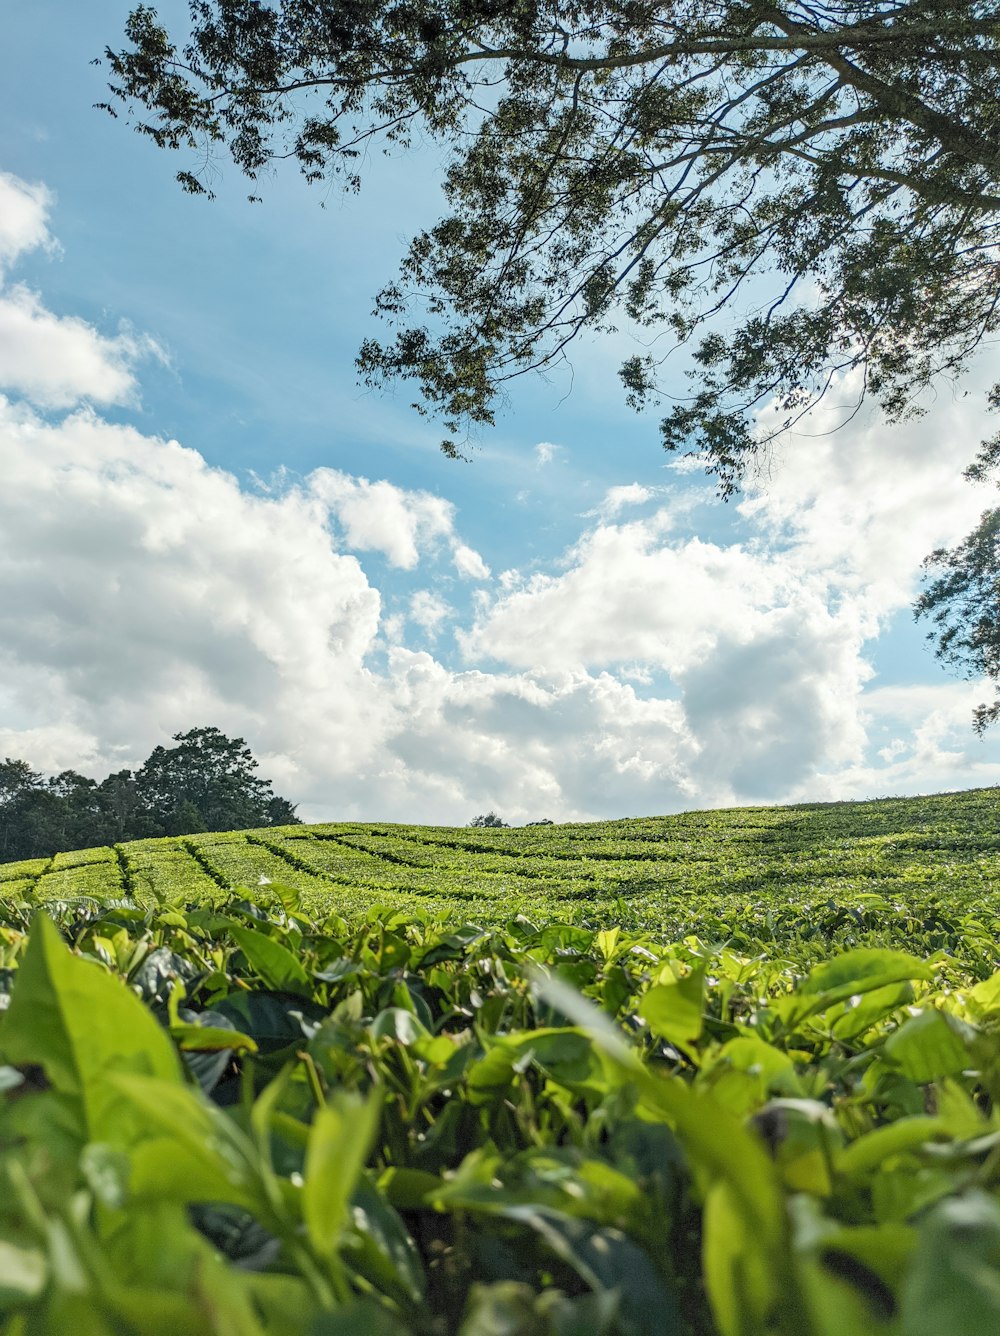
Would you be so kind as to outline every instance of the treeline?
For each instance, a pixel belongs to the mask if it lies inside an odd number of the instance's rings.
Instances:
[[[174,747],[157,746],[138,771],[122,770],[99,782],[71,770],[45,778],[24,761],[8,758],[0,764],[0,862],[52,855],[56,852],[141,838],[298,823],[294,805],[273,793],[271,783],[256,776],[257,763],[243,738],[229,739],[219,729],[207,727],[173,735]]]

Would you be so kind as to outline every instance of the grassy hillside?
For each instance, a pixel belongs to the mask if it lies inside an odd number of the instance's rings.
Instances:
[[[374,906],[498,925],[520,914],[533,921],[651,929],[664,937],[813,942],[817,951],[861,939],[945,946],[959,937],[972,964],[980,937],[993,938],[1000,923],[1000,791],[985,789],[937,796],[869,802],[726,810],[607,822],[509,829],[415,827],[389,824],[333,824],[141,841],[0,866],[0,892],[8,901],[57,902],[89,897],[108,902],[127,896],[140,904],[217,902],[240,887],[266,905],[279,885],[298,891],[306,908],[338,913],[351,922],[363,920]],[[970,921],[979,920],[983,932],[971,932]]]
[[[337,825],[140,842],[0,868],[0,1336],[664,1336],[984,1336],[1000,1327],[1000,1004],[997,791],[988,790],[920,799],[722,812],[516,831]]]

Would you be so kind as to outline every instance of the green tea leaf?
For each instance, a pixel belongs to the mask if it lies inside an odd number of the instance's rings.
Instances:
[[[638,1010],[639,1016],[646,1021],[653,1033],[687,1054],[692,1054],[702,1031],[704,1002],[704,982],[705,972],[702,966],[677,979],[655,985],[643,995]]]
[[[309,978],[298,959],[289,949],[265,933],[229,920],[229,933],[242,950],[248,961],[269,988],[307,994],[311,991]]]
[[[0,1048],[9,1063],[41,1064],[47,1080],[68,1106],[81,1142],[89,1140],[117,1144],[141,1136],[143,1123],[123,1107],[109,1079],[116,1073],[131,1072],[179,1084],[181,1077],[179,1058],[167,1034],[127,986],[98,966],[80,959],[68,950],[50,919],[42,913],[36,917],[9,1008],[0,1023]]]
[[[131,1153],[130,1192],[147,1199],[186,1202],[212,1201],[229,1202],[255,1211],[263,1202],[251,1144],[229,1116],[187,1086],[167,1084],[151,1078],[116,1073],[108,1077],[112,1095],[144,1125],[146,1137]]]
[[[1000,1204],[982,1192],[972,1192],[963,1197],[942,1202],[929,1212],[922,1224],[912,1266],[902,1289],[902,1336],[980,1336],[1000,1330]]]
[[[302,1210],[308,1236],[314,1248],[321,1254],[334,1255],[346,1224],[351,1198],[358,1184],[375,1136],[381,1112],[381,1098],[376,1092],[364,1100],[350,1093],[337,1093],[317,1111],[312,1124],[306,1149]]]
[[[344,1236],[344,1255],[355,1271],[382,1293],[390,1296],[404,1306],[419,1304],[425,1295],[426,1280],[418,1251],[400,1216],[366,1180],[362,1174],[353,1195]]]
[[[956,1018],[930,1007],[913,1017],[887,1038],[884,1048],[886,1056],[899,1067],[905,1076],[919,1084],[924,1084],[961,1071],[972,1062],[966,1038],[974,1036],[975,1032]]]
[[[308,1336],[411,1336],[411,1330],[383,1306],[370,1299],[353,1301],[335,1311],[322,1314],[310,1329]]]
[[[262,991],[238,991],[214,1004],[213,1011],[220,1013],[231,1021],[237,1031],[252,1039],[262,1054],[270,1054],[304,1041],[305,1035],[303,1020],[317,1021],[325,1016],[326,1012],[306,999]]]
[[[774,1004],[788,1024],[797,1023],[809,1016],[820,1014],[833,1006],[853,998],[906,981],[933,978],[933,972],[926,964],[908,953],[886,949],[858,948],[825,961],[814,967],[792,997]]]

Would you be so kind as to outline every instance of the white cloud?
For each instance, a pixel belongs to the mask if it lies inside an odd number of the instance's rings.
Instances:
[[[675,674],[703,660],[722,636],[748,641],[765,612],[798,596],[799,581],[792,590],[788,572],[778,563],[765,562],[737,545],[723,547],[696,539],[671,544],[662,537],[672,521],[668,509],[646,520],[619,525],[599,524],[566,553],[564,574],[536,574],[519,586],[508,576],[508,589],[461,640],[467,660],[486,655],[517,667],[564,671],[606,667],[637,660]]]
[[[812,571],[824,571],[881,617],[911,602],[923,558],[936,546],[952,543],[970,531],[990,499],[984,489],[967,484],[962,475],[983,436],[993,429],[982,413],[986,386],[993,377],[984,360],[970,378],[968,394],[958,399],[943,391],[925,416],[890,427],[869,407],[850,425],[834,430],[842,417],[834,400],[853,397],[850,381],[830,392],[832,396],[810,415],[801,432],[782,443],[756,478],[738,509],[775,543],[781,541],[796,564]]]
[[[400,651],[392,662],[393,679],[407,722],[387,745],[396,762],[382,773],[383,800],[405,805],[422,819],[468,820],[478,811],[495,808],[509,820],[582,817],[599,812],[621,815],[672,808],[688,802],[694,790],[687,776],[687,759],[693,746],[679,702],[639,699],[633,689],[608,674],[554,674],[542,679],[530,674],[451,673],[428,655]]]
[[[473,627],[457,635],[468,663],[489,658],[533,674],[613,672],[618,680],[650,670],[667,676],[678,694],[692,745],[682,754],[687,782],[705,803],[774,800],[890,791],[893,783],[910,792],[974,764],[980,777],[999,772],[996,742],[967,754],[972,698],[990,694],[982,687],[960,693],[965,706],[955,714],[953,686],[943,680],[920,690],[925,717],[911,739],[887,738],[873,701],[885,701],[870,684],[869,647],[892,615],[912,600],[923,556],[935,545],[952,542],[973,526],[987,498],[960,475],[985,427],[980,400],[972,395],[959,401],[942,398],[924,419],[889,428],[869,413],[834,435],[828,410],[818,410],[807,425],[816,436],[792,441],[754,480],[738,510],[750,533],[742,544],[674,536],[698,490],[670,491],[655,514],[627,523],[617,518],[627,506],[650,500],[654,490],[638,483],[612,488],[592,515],[599,521],[565,553],[559,569],[523,577],[516,571],[503,572],[494,597],[482,606]],[[914,669],[934,673],[929,658]]]
[[[55,244],[47,229],[47,216],[53,199],[50,193],[42,184],[29,184],[8,173],[0,172],[0,278],[4,267],[25,252],[40,247],[55,249]]]
[[[461,540],[455,532],[455,506],[430,492],[406,490],[384,480],[375,481],[323,467],[310,474],[309,490],[328,510],[342,532],[345,544],[354,550],[379,552],[395,567],[412,571],[423,556],[433,553],[444,543],[451,547],[453,565],[463,578],[482,580],[489,578],[490,570],[480,554]]]
[[[865,692],[861,704],[861,718],[871,745],[870,753],[850,767],[819,774],[809,789],[812,799],[860,799],[875,796],[945,791],[1000,784],[1000,758],[994,737],[978,738],[971,729],[972,708],[991,694],[982,684],[952,681],[939,683],[876,687]]]
[[[268,773],[315,818],[338,815],[463,821],[487,805],[502,803],[509,819],[664,808],[694,792],[687,769],[693,744],[678,701],[643,700],[609,674],[453,672],[429,655],[396,647],[383,671],[375,668],[381,601],[355,556],[336,550],[325,504],[311,481],[270,495],[244,491],[230,474],[209,467],[197,452],[104,422],[89,410],[54,424],[0,400],[0,447],[9,485],[0,494],[0,642],[3,646],[2,743],[37,767],[74,766],[95,774],[141,760],[151,746],[177,731],[207,722],[247,738]],[[432,591],[419,591],[409,610],[433,631],[449,613]]]
[[[20,714],[34,724],[59,707],[71,726],[111,742],[132,741],[138,746],[205,718],[225,719],[241,733],[254,720],[266,748],[281,752],[297,746],[312,732],[328,746],[333,770],[364,755],[376,741],[370,725],[376,702],[363,665],[376,633],[381,601],[354,558],[332,550],[323,507],[303,488],[274,499],[245,494],[232,476],[210,468],[196,452],[108,424],[86,411],[53,425],[0,401],[0,450],[5,462],[6,485],[0,497],[0,641]],[[292,692],[304,703],[293,710]]]
[[[341,528],[347,545],[354,550],[380,552],[396,567],[409,570],[417,565],[422,551],[454,535],[454,505],[426,491],[408,491],[383,480],[374,482],[324,467],[310,475],[310,491],[326,506]]]
[[[108,338],[82,319],[55,315],[44,307],[38,294],[22,285],[0,289],[0,390],[14,391],[44,408],[66,409],[85,399],[100,404],[121,404],[133,399],[136,386],[132,365],[146,355],[164,356],[152,340],[126,332]],[[57,249],[46,225],[52,197],[42,185],[31,185],[9,174],[0,173],[0,286],[4,281],[6,267],[34,248]]]
[[[322,486],[313,479],[267,493],[249,492],[193,451],[80,412],[55,425],[0,400],[0,445],[8,484],[0,495],[0,641],[3,658],[0,747],[42,769],[73,767],[95,774],[137,761],[171,733],[206,722],[248,738],[264,769],[310,818],[351,817],[461,822],[492,806],[510,820],[638,814],[718,803],[832,796],[942,785],[927,776],[967,772],[972,783],[1000,773],[988,756],[970,770],[961,750],[980,756],[968,733],[968,691],[929,687],[921,698],[864,692],[863,619],[849,599],[833,606],[823,580],[762,551],[672,538],[670,516],[596,527],[566,554],[562,572],[525,579],[511,574],[466,636],[471,666],[461,672],[397,642],[379,668],[381,598],[355,556],[339,549]],[[410,599],[408,616],[433,634],[453,612],[436,592],[424,589]],[[904,742],[880,762],[869,743],[883,749]],[[479,665],[492,657],[510,665],[493,671]]]
[[[137,387],[131,364],[153,345],[129,335],[107,338],[84,321],[71,317],[59,317],[44,309],[37,294],[20,285],[0,295],[0,389],[16,391],[42,407],[69,408],[85,398],[103,404],[128,402]]]
[[[870,671],[861,653],[865,624],[853,604],[830,612],[826,582],[816,575],[808,577],[775,554],[690,540],[671,542],[669,513],[640,522],[598,525],[568,553],[564,574],[537,576],[498,595],[469,633],[459,635],[467,660],[489,657],[538,674],[549,672],[588,674],[597,669],[635,676],[637,664],[668,674],[682,698],[672,705],[683,720],[687,745],[672,754],[671,771],[704,803],[767,800],[790,792],[825,765],[857,763],[866,741],[858,716],[860,690]]]
[[[478,580],[487,580],[492,572],[480,554],[470,547],[461,543],[456,543],[453,548],[453,564],[463,578]]]
[[[551,463],[565,452],[565,446],[543,440],[534,446],[534,452],[536,459],[536,467],[541,468]]]
[[[65,722],[18,729],[7,727],[0,728],[0,757],[29,758],[31,767],[42,774],[53,775],[72,768],[89,775],[95,769],[108,769],[108,758],[102,752],[93,734]]]
[[[410,598],[409,619],[416,623],[433,636],[437,634],[442,624],[452,613],[451,607],[436,594],[428,590],[419,590]]]
[[[679,676],[686,721],[700,748],[690,768],[701,792],[711,794],[714,802],[766,802],[808,789],[823,769],[859,764],[868,738],[859,716],[862,686],[872,674],[861,654],[861,639],[849,613],[832,614],[816,596],[794,600],[763,618],[748,640],[721,639],[706,659]]]
[[[609,519],[616,517],[624,509],[642,504],[651,499],[656,494],[656,490],[637,483],[613,486],[608,490],[599,506],[587,514]]]

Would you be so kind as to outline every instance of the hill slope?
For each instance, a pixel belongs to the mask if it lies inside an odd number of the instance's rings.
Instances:
[[[818,937],[844,944],[863,938],[907,941],[938,926],[945,935],[972,916],[985,928],[996,919],[1000,856],[1000,794],[993,788],[927,797],[806,806],[736,809],[583,824],[505,829],[416,827],[390,824],[327,824],[144,841],[59,854],[55,858],[0,866],[0,891],[8,900],[45,901],[134,898],[139,904],[214,902],[240,887],[266,903],[279,885],[299,892],[303,904],[357,921],[379,906],[497,924],[520,914],[540,923],[555,921],[652,929],[674,938],[696,933],[708,939]]]

